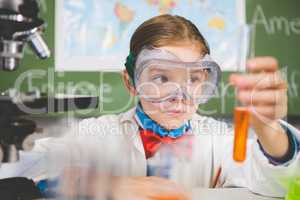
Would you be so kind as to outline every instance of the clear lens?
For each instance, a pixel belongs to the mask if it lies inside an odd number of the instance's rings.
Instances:
[[[220,68],[217,63],[213,61],[209,55],[202,57],[193,62],[184,62],[171,52],[163,49],[155,48],[144,48],[138,55],[135,65],[135,85],[139,95],[147,100],[155,102],[160,102],[170,100],[176,98],[182,98],[191,100],[198,104],[206,102],[213,95],[220,78],[221,73]]]
[[[155,101],[164,100],[171,98],[186,98],[190,99],[195,100],[202,98],[204,87],[209,85],[210,77],[210,72],[212,71],[207,68],[193,67],[183,67],[165,66],[159,65],[151,65],[144,69],[137,83],[137,90],[140,96],[141,97]]]

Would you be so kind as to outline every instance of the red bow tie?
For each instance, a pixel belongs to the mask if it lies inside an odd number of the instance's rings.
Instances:
[[[140,134],[143,144],[145,150],[146,158],[147,159],[152,157],[158,151],[161,146],[161,145],[165,144],[172,149],[172,151],[175,155],[188,154],[188,157],[190,157],[192,152],[192,139],[191,135],[185,134],[183,136],[176,138],[166,137],[162,137],[158,135],[151,131],[142,129],[141,131],[140,129]],[[182,146],[178,149],[179,143],[184,142],[185,140],[186,144],[184,145],[185,149],[182,149]],[[187,137],[190,139],[186,142]]]

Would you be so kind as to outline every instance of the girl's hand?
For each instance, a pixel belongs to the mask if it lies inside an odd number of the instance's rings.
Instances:
[[[265,151],[270,155],[276,158],[279,158],[283,156],[287,153],[289,145],[288,138],[284,130],[279,123],[278,120],[284,118],[287,114],[287,84],[280,74],[278,67],[278,63],[276,59],[272,57],[258,57],[249,60],[247,63],[247,71],[250,73],[244,74],[232,74],[229,80],[231,84],[238,88],[238,94],[236,98],[244,105],[248,107],[251,113],[251,124],[255,131]]]
[[[76,167],[70,167],[65,169],[61,180],[59,193],[66,199],[75,199],[79,197],[89,197],[96,200],[104,199],[127,200],[191,200],[190,195],[174,182],[170,180],[157,177],[124,177],[108,176],[94,169],[87,169]]]
[[[187,200],[191,200],[191,197],[179,186],[170,180],[157,177],[120,177],[116,179],[115,186],[113,190],[114,195],[113,199],[120,200],[126,199],[131,200]]]

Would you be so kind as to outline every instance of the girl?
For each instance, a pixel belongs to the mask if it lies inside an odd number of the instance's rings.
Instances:
[[[159,178],[152,178],[152,176],[158,176],[170,179],[180,186],[190,189],[196,187],[245,187],[256,193],[276,197],[284,197],[285,190],[280,180],[283,176],[291,176],[295,175],[299,162],[299,131],[282,120],[287,115],[287,106],[286,83],[278,74],[278,63],[273,57],[260,57],[249,60],[247,64],[248,71],[253,73],[244,75],[234,74],[230,77],[230,83],[239,89],[237,99],[250,108],[251,114],[251,125],[256,136],[248,141],[248,155],[244,163],[240,164],[235,163],[232,158],[232,130],[224,123],[196,113],[198,106],[208,101],[215,89],[220,78],[220,67],[209,57],[210,51],[209,46],[195,25],[184,17],[168,15],[161,15],[148,20],[138,27],[131,39],[130,46],[130,53],[126,62],[126,69],[123,73],[124,82],[132,95],[137,96],[139,101],[137,106],[124,113],[83,120],[79,125],[79,131],[76,137],[76,152],[71,155],[82,156],[84,150],[89,149],[95,157],[104,158],[118,164],[108,167],[111,174],[118,176],[126,177],[117,182],[122,186],[114,193],[119,194],[123,192],[132,195],[146,196],[161,190],[169,194],[182,194],[176,185],[173,190],[163,190],[164,186],[174,184]],[[36,141],[35,152],[54,151],[55,159],[66,149],[61,148],[70,137],[66,136],[65,140],[45,139]],[[43,172],[31,170],[19,175],[35,178]],[[40,164],[36,164],[35,169],[40,168]],[[147,183],[147,187],[143,187],[143,183]],[[70,134],[74,138],[74,133]]]

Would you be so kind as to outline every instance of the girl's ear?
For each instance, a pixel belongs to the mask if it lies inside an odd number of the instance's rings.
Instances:
[[[125,68],[122,72],[122,75],[124,83],[129,92],[132,96],[136,96],[136,92],[135,88],[132,84],[131,78],[130,77],[126,69]]]

